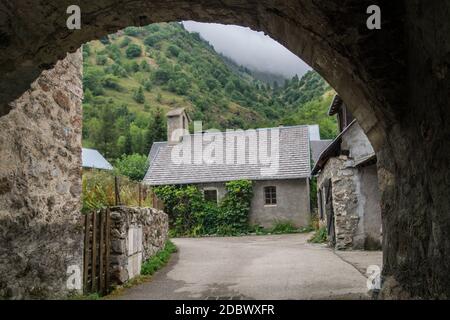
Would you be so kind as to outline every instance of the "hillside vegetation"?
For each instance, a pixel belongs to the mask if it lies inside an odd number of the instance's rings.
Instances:
[[[332,138],[336,133],[336,123],[325,114],[334,92],[317,73],[310,71],[301,78],[295,77],[278,84],[279,77],[249,70],[218,54],[213,47],[196,33],[187,32],[180,23],[161,23],[139,28],[131,27],[98,41],[91,42],[83,46],[84,66],[84,113],[83,146],[97,149],[110,160],[115,160],[126,154],[147,154],[153,142],[166,140],[165,113],[172,108],[185,107],[193,120],[202,120],[205,129],[250,128],[302,124],[320,124],[323,138]]]

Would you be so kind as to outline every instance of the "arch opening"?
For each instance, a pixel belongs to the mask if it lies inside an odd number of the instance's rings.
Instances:
[[[98,4],[82,3],[84,22],[81,30],[75,32],[59,27],[65,24],[64,6],[59,10],[46,5],[17,2],[13,8],[4,8],[1,13],[10,24],[1,27],[4,50],[0,53],[1,70],[6,72],[0,83],[1,114],[7,114],[11,109],[9,102],[20,96],[44,69],[48,69],[68,52],[73,52],[83,43],[103,36],[130,25],[144,25],[155,22],[166,21],[192,20],[242,25],[265,32],[291,50],[318,71],[340,94],[366,133],[379,156],[378,173],[381,181],[385,247],[384,269],[386,296],[403,297],[445,297],[450,295],[450,279],[446,272],[450,242],[447,232],[449,225],[448,208],[449,129],[444,125],[449,118],[448,97],[449,86],[447,70],[449,63],[445,53],[449,51],[450,42],[446,36],[450,28],[446,15],[450,10],[450,5],[429,4],[426,9],[420,4],[393,3],[382,1],[385,23],[389,27],[380,32],[370,32],[365,27],[367,2],[355,1],[338,8],[331,2],[316,4],[304,0],[290,5],[250,1],[238,4],[219,1],[193,2],[134,1],[124,5],[112,0]],[[424,38],[429,31],[441,41],[431,43]],[[443,21],[440,30],[428,22],[433,19]],[[23,45],[31,34],[34,38],[33,44]],[[14,12],[22,12],[18,20]]]

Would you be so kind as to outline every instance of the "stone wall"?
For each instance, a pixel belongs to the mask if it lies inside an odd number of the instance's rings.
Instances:
[[[145,208],[125,207],[121,206],[111,208],[111,251],[110,256],[111,262],[110,266],[111,270],[111,282],[114,284],[122,284],[140,273],[141,264],[160,250],[163,249],[168,238],[168,215],[162,211],[152,208]]]
[[[40,76],[22,96],[12,103],[13,109],[7,116],[0,117],[0,298],[14,299],[27,298],[55,298],[64,297],[68,292],[68,269],[76,277],[81,274],[83,243],[82,223],[80,219],[81,165],[82,84],[81,79],[82,66],[81,53],[78,51],[57,63],[53,69],[43,72]]]
[[[354,160],[344,155],[340,155],[342,156],[330,158],[318,177],[318,190],[321,189],[323,197],[325,196],[324,184],[327,179],[331,179],[335,229],[336,237],[335,249],[379,249],[381,246],[381,209],[379,203],[380,195],[375,166],[360,167],[356,167]],[[326,220],[326,216],[324,212],[324,220]],[[325,221],[320,225],[326,225]],[[325,208],[324,203],[321,208]]]
[[[332,197],[335,223],[336,243],[336,249],[361,248],[364,244],[353,239],[360,220],[358,212],[358,194],[356,177],[357,171],[354,167],[354,163],[346,156],[338,156],[340,157],[330,158],[319,176],[317,181],[318,187],[323,189],[324,183],[327,179],[331,179],[332,187]],[[324,191],[321,193],[325,195]]]

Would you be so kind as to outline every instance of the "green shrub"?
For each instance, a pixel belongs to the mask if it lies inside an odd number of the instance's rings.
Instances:
[[[141,33],[141,29],[137,27],[128,27],[124,29],[124,33],[128,36],[137,36]]]
[[[138,45],[134,44],[130,44],[126,50],[126,54],[127,58],[131,59],[134,58],[141,56],[142,52],[142,48]]]
[[[108,59],[106,55],[97,55],[96,60],[96,64],[99,65],[104,65],[106,64]]]
[[[178,54],[179,56],[181,50],[178,46],[174,45],[170,45],[167,49],[169,54],[174,57],[178,57]]]
[[[116,168],[120,174],[128,177],[132,180],[137,181],[141,181],[144,177],[146,173],[149,166],[148,160],[146,156],[138,154],[133,154],[131,155],[124,155],[116,161]]]
[[[126,47],[131,43],[131,39],[128,37],[123,37],[125,38],[121,41],[120,46],[122,48]]]
[[[119,84],[118,80],[119,82],[118,78],[112,75],[106,75],[102,80],[102,84],[104,88],[108,88],[119,92],[123,91],[125,89]]]
[[[144,39],[144,43],[149,46],[151,47],[155,46],[155,44],[161,40],[161,36],[157,35],[150,35]]]
[[[327,242],[327,231],[326,227],[320,227],[315,233],[311,239],[309,239],[309,242],[314,243],[323,243]]]
[[[220,206],[221,210],[221,225],[224,226],[230,227],[231,233],[225,227],[217,233],[226,235],[234,232],[246,232],[248,228],[248,216],[250,211],[251,201],[253,195],[252,182],[247,180],[239,180],[226,183],[226,188],[227,192]]]
[[[271,229],[271,233],[279,234],[298,233],[299,231],[299,229],[290,221],[280,221],[275,224],[275,226]]]
[[[144,88],[140,87],[138,89],[133,92],[133,99],[138,103],[143,104],[145,102],[145,98],[144,94],[143,89]]]

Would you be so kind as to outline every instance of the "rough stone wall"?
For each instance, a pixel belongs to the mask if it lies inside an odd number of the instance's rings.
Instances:
[[[168,215],[162,211],[152,208],[141,208],[120,206],[111,208],[111,249],[110,256],[111,262],[110,266],[111,280],[113,284],[122,284],[127,281],[135,275],[139,274],[141,263],[150,258],[160,250],[164,248],[165,244],[168,239]]]
[[[0,294],[0,298],[55,298],[64,297],[67,293],[66,281],[68,277],[67,272],[69,266],[76,266],[81,270],[82,263],[83,237],[80,217],[81,169],[81,135],[82,113],[81,108],[82,92],[81,75],[82,67],[81,52],[76,52],[57,63],[53,69],[43,72],[40,76],[22,96],[12,103],[13,110],[6,116],[0,118]]]
[[[330,158],[318,178],[318,188],[323,188],[324,183],[327,179],[331,179],[332,187],[332,195],[336,240],[335,249],[356,249],[363,248],[364,243],[354,238],[360,219],[358,212],[358,194],[356,177],[357,175],[357,170],[354,166],[354,162],[346,156],[338,156],[340,157]]]
[[[379,202],[379,196],[378,183],[376,173],[374,166],[362,168],[360,167],[355,167],[355,161],[347,156],[341,155],[342,156],[330,158],[318,177],[318,190],[321,189],[323,196],[325,195],[324,184],[327,179],[331,179],[332,187],[332,198],[333,204],[336,239],[335,249],[379,249],[381,242],[381,212]],[[324,211],[324,221],[320,224],[326,227],[326,215]],[[321,206],[325,209],[325,203]]]
[[[378,173],[382,190],[383,246],[383,286],[381,298],[431,298],[450,299],[450,125],[450,18],[450,1],[438,1],[412,0],[408,2],[405,29],[407,33],[404,40],[408,48],[408,78],[405,84],[408,88],[407,101],[396,110],[396,121],[391,124],[386,142],[378,154]]]

